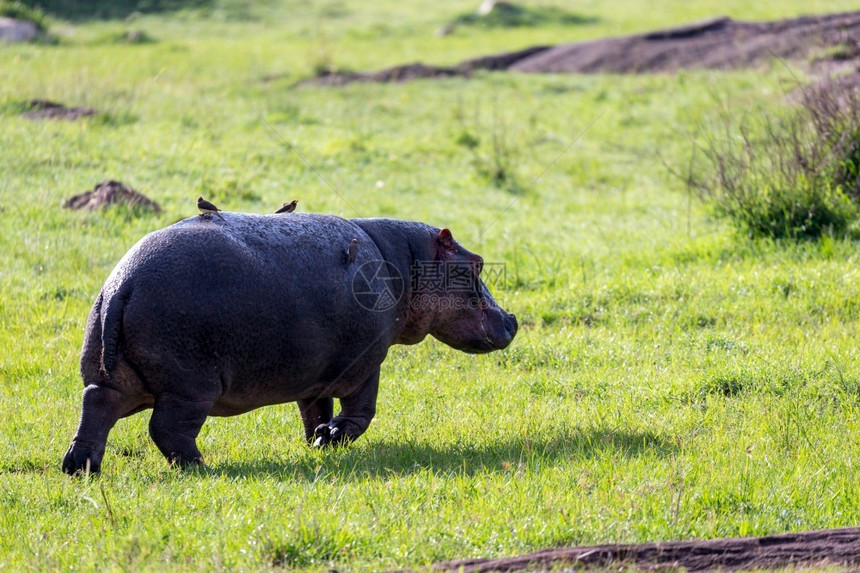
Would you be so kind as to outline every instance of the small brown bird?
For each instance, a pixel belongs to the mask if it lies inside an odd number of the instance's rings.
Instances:
[[[198,197],[197,202],[197,208],[201,211],[201,215],[214,214],[226,222],[224,218],[220,213],[221,210],[216,207],[215,205],[210,202],[205,200],[202,197]]]
[[[356,258],[358,253],[359,247],[357,239],[353,239],[349,245],[346,251],[347,257],[347,268],[354,262]]]
[[[294,200],[289,203],[283,203],[282,207],[275,211],[276,214],[285,213],[289,213],[293,212],[296,208],[298,200]]]

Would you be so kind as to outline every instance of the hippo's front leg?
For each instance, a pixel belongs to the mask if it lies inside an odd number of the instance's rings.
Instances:
[[[360,388],[351,395],[340,399],[341,409],[340,413],[327,424],[322,424],[316,427],[314,446],[319,447],[334,446],[344,443],[353,441],[366,431],[375,415],[380,369],[378,366]]]

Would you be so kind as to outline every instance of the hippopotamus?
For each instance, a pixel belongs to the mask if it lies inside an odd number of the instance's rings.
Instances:
[[[169,463],[184,466],[204,463],[195,439],[208,416],[233,416],[267,405],[297,401],[307,442],[318,448],[351,442],[365,432],[375,415],[380,368],[392,344],[416,344],[429,335],[466,353],[484,353],[508,347],[518,330],[517,319],[498,305],[481,278],[483,259],[460,245],[449,231],[422,223],[383,218],[349,219],[321,214],[262,215],[222,212],[224,220],[198,215],[144,236],[116,265],[98,295],[88,316],[80,363],[84,388],[80,424],[61,465],[65,473],[99,472],[109,431],[119,419],[152,407],[149,434]],[[341,410],[333,417],[333,399],[338,398]]]

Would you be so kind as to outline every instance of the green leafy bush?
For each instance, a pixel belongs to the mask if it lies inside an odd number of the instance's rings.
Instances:
[[[813,239],[826,235],[843,235],[857,215],[857,207],[839,186],[834,187],[828,182],[813,183],[800,179],[790,186],[775,186],[763,181],[753,192],[740,194],[728,193],[713,197],[717,213],[732,219],[738,227],[753,237],[789,238],[796,239]]]
[[[860,96],[856,85],[846,82],[832,82],[824,85],[802,89],[800,104],[783,117],[768,115],[745,116],[740,122],[729,116],[723,118],[720,135],[711,135],[701,147],[706,167],[692,170],[687,177],[688,184],[718,215],[726,217],[751,237],[814,239],[824,235],[843,236],[860,216]]]
[[[39,8],[55,17],[71,20],[81,20],[125,18],[134,13],[157,13],[189,8],[203,8],[208,7],[212,4],[211,0],[113,0],[109,1],[101,0],[20,0],[13,3]]]
[[[33,22],[42,33],[47,31],[45,20],[45,14],[38,8],[34,7],[30,7],[16,0],[0,0],[0,17],[4,17]]]

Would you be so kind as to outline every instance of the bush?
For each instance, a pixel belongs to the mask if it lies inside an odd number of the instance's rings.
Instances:
[[[741,231],[753,237],[812,239],[825,235],[842,236],[860,215],[860,95],[855,84],[847,81],[833,82],[801,89],[800,104],[783,117],[768,115],[745,117],[739,122],[730,117],[723,118],[721,135],[711,135],[700,148],[704,155],[705,167],[691,170],[686,179],[689,187],[719,215],[729,218]]]
[[[0,0],[0,17],[4,17],[33,22],[41,33],[45,33],[47,29],[45,22],[45,14],[39,9],[34,7],[30,7],[16,0]]]
[[[857,207],[839,187],[834,188],[828,183],[812,184],[807,181],[799,180],[791,186],[772,187],[769,183],[764,182],[751,193],[742,195],[728,194],[718,198],[716,204],[716,212],[733,220],[738,227],[752,237],[761,237],[803,239],[814,239],[826,235],[836,236],[844,234],[853,220],[857,217]]]
[[[75,21],[83,20],[124,18],[136,13],[156,13],[184,9],[205,8],[211,6],[213,0],[63,0],[18,0],[13,3],[39,8],[45,12],[55,17]]]

